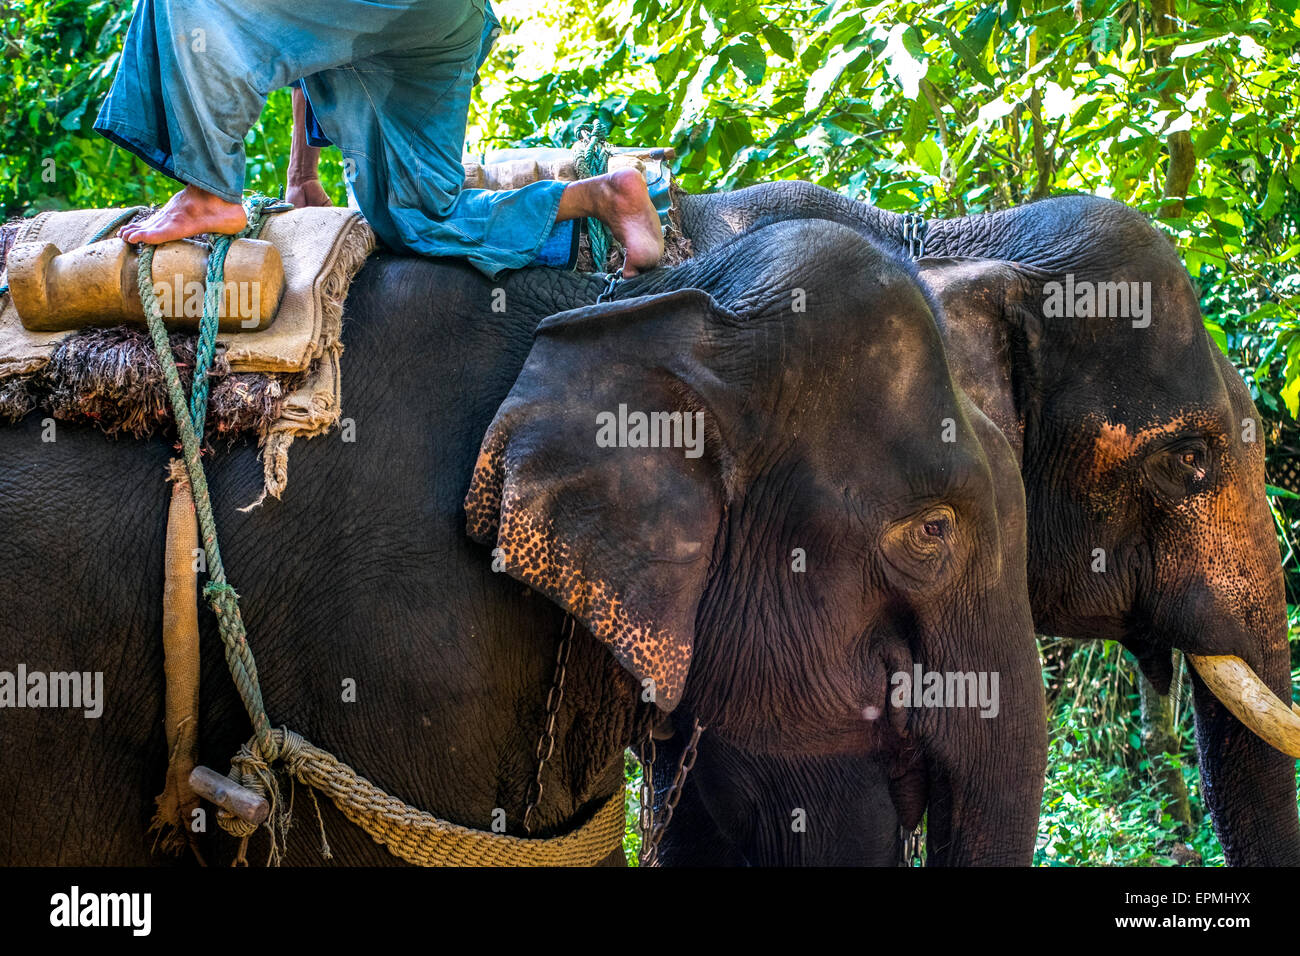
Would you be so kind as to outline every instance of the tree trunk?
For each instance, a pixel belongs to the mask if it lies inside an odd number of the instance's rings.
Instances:
[[[1193,180],[1196,168],[1196,156],[1189,131],[1178,131],[1168,135],[1166,141],[1169,157],[1162,197],[1165,201],[1160,210],[1161,218],[1180,218],[1184,210],[1184,200]],[[1151,11],[1155,36],[1163,36],[1176,32],[1177,26],[1174,0],[1152,0]],[[1172,109],[1178,105],[1171,94],[1182,87],[1181,81],[1171,78],[1162,95],[1162,105]],[[1154,54],[1157,64],[1168,66],[1170,46],[1156,47]]]
[[[1046,141],[1045,124],[1042,114],[1042,100],[1040,92],[1036,85],[1030,95],[1030,118],[1032,138],[1032,152],[1036,173],[1036,178],[1031,197],[1032,201],[1048,197],[1054,178],[1054,150],[1048,148]],[[1038,62],[1038,33],[1033,31],[1027,39],[1025,68],[1027,73]]]

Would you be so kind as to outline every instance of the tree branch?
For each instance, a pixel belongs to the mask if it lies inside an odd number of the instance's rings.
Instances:
[[[940,172],[940,177],[946,191],[952,199],[957,215],[964,217],[967,213],[963,198],[956,187],[956,172],[951,156],[947,124],[937,97],[934,85],[927,78],[921,78],[920,87],[931,109],[937,124],[942,154]]]
[[[1029,104],[1030,120],[1033,144],[1033,158],[1037,176],[1031,196],[1033,200],[1045,198],[1050,191],[1053,179],[1053,158],[1046,147],[1043,127],[1041,94],[1036,85],[1031,92]],[[1038,35],[1036,30],[1029,34],[1026,43],[1026,72],[1030,71],[1037,62],[1038,50]]]
[[[1169,155],[1162,197],[1164,201],[1158,214],[1163,218],[1180,218],[1184,211],[1184,201],[1192,184],[1196,169],[1196,156],[1189,131],[1177,131],[1166,136],[1166,145]],[[1154,32],[1158,37],[1175,33],[1179,26],[1175,14],[1174,0],[1151,0],[1151,10]],[[1174,91],[1183,87],[1180,74],[1171,78],[1161,95],[1162,104],[1173,110],[1178,105],[1173,96]],[[1170,46],[1160,46],[1154,52],[1155,61],[1162,67],[1169,67]]]

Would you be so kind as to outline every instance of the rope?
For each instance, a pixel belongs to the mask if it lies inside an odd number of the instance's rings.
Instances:
[[[387,793],[346,764],[285,728],[273,730],[273,747],[293,778],[329,797],[342,814],[399,859],[419,866],[569,866],[592,865],[606,858],[620,844],[625,823],[624,794],[619,788],[586,824],[566,834],[548,839],[530,839],[476,830],[438,819]],[[244,785],[258,792],[272,774],[267,762],[252,745],[245,745],[231,763]],[[252,826],[236,819],[243,829],[235,835],[252,833]],[[276,858],[281,850],[273,847]]]
[[[124,210],[93,235],[85,244],[90,244],[104,239],[115,232],[147,207],[137,206]]]
[[[281,760],[293,779],[327,795],[347,818],[399,858],[420,865],[592,865],[606,858],[620,842],[624,823],[624,799],[620,787],[587,823],[568,834],[548,839],[527,839],[475,830],[438,819],[391,796],[333,756],[286,729],[272,730],[265,708],[255,662],[241,616],[237,593],[227,580],[219,548],[214,515],[201,456],[201,441],[208,397],[207,378],[214,351],[225,259],[232,239],[258,234],[266,208],[279,201],[258,195],[246,203],[248,225],[238,236],[215,236],[208,262],[207,284],[191,398],[187,401],[152,281],[153,246],[142,245],[139,258],[138,281],[151,339],[158,355],[181,442],[210,577],[203,593],[216,615],[230,673],[253,726],[254,736],[232,761],[232,779],[267,798],[272,807],[267,823],[271,838],[271,864],[281,862],[292,806],[285,809],[272,765]],[[222,827],[243,840],[236,862],[244,861],[244,846],[256,827],[223,811],[217,818]],[[321,821],[322,854],[330,858]]]
[[[195,369],[191,387],[190,412],[199,444],[203,439],[209,390],[209,374],[215,350],[221,302],[224,296],[224,264],[232,241],[237,238],[252,237],[259,233],[267,207],[280,203],[279,199],[263,196],[253,196],[246,205],[247,225],[237,236],[218,236],[213,243],[208,259],[205,280],[204,308],[196,350]]]
[[[248,643],[238,604],[238,595],[227,581],[219,547],[213,511],[201,457],[201,441],[208,397],[207,376],[214,355],[219,300],[208,287],[201,324],[191,401],[187,403],[153,285],[152,268],[155,246],[142,245],[138,265],[138,280],[150,335],[161,365],[183,449],[183,455],[193,494],[210,579],[203,590],[217,618],[227,663],[264,754],[273,761],[271,729],[263,703],[254,660]],[[208,279],[220,284],[224,275],[224,259],[234,236],[215,236],[208,264]],[[255,196],[246,206],[248,224],[238,237],[256,234],[260,229],[264,207],[278,200]]]
[[[589,178],[607,173],[610,151],[606,141],[609,130],[608,126],[598,119],[578,127],[579,140],[573,148],[573,159],[576,173],[579,179]],[[606,226],[598,219],[590,217],[586,220],[594,267],[598,271],[604,271],[610,240],[610,235]]]

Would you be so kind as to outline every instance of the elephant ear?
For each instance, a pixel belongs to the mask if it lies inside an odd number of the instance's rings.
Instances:
[[[496,549],[497,566],[549,597],[587,627],[650,692],[659,708],[670,712],[680,700],[692,654],[696,611],[704,588],[729,484],[730,456],[722,443],[727,421],[741,405],[742,391],[724,381],[720,368],[736,369],[744,348],[734,343],[742,322],[700,290],[682,290],[583,308],[549,317],[539,326],[529,358],[484,438],[465,503],[469,536]],[[654,429],[655,447],[634,447],[651,434],[637,431],[635,413],[659,413],[669,426]],[[620,446],[620,417],[630,425]],[[662,447],[676,440],[693,447]]]
[[[1039,368],[1039,348],[1044,333],[1041,306],[1041,287],[1050,275],[1026,264],[994,259],[955,257],[929,257],[918,262],[918,273],[924,285],[941,306],[941,324],[950,366],[959,385],[1007,437],[1018,459],[1022,455],[1023,425],[1026,409],[1036,391]]]

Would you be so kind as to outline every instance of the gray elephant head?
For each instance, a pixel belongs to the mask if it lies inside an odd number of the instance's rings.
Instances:
[[[1042,632],[1083,639],[1106,637],[1124,642],[1158,689],[1170,686],[1172,648],[1185,649],[1193,666],[1199,754],[1205,797],[1230,864],[1300,864],[1293,758],[1300,756],[1300,720],[1291,713],[1286,607],[1278,549],[1264,489],[1264,446],[1259,417],[1243,381],[1204,331],[1196,293],[1171,244],[1138,213],[1109,200],[1073,195],[994,214],[930,222],[920,276],[943,303],[945,343],[957,382],[1001,429],[1021,457],[1029,515],[1029,582],[1036,627]],[[841,223],[896,248],[905,248],[903,218],[806,183],[771,183],[725,195],[689,197],[684,203],[687,232],[699,250],[717,248],[750,229],[803,217]]]
[[[761,230],[692,265],[627,285],[624,299],[552,316],[541,324],[527,362],[485,437],[466,504],[470,535],[495,548],[505,571],[556,601],[610,648],[663,712],[708,724],[695,779],[729,840],[754,863],[895,861],[899,823],[913,824],[929,802],[933,853],[939,862],[1028,863],[1036,830],[1045,747],[1042,693],[1024,583],[1022,488],[1004,438],[953,384],[929,303],[908,268],[849,230],[795,222]],[[985,706],[892,693],[915,674],[990,676],[1000,700]]]
[[[1104,200],[1077,197],[1036,204],[988,224],[946,225],[932,247],[953,255],[923,263],[924,282],[943,300],[954,372],[1021,452],[1030,519],[1030,587],[1036,626],[1045,633],[1122,641],[1160,692],[1169,691],[1172,649],[1184,650],[1193,668],[1199,751],[1206,798],[1229,863],[1300,864],[1293,759],[1300,754],[1300,720],[1290,714],[1290,660],[1280,559],[1265,493],[1263,427],[1244,383],[1204,330],[1196,293],[1171,244],[1134,211]],[[1015,261],[962,258],[987,251],[989,230],[1016,237],[1023,252]]]

